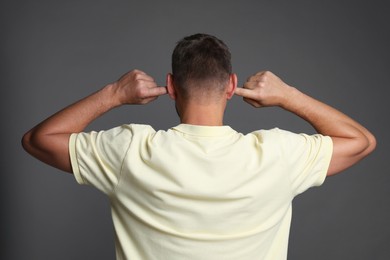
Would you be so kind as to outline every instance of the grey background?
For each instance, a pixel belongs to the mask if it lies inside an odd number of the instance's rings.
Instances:
[[[241,84],[250,76],[260,70],[271,70],[288,83],[352,116],[372,131],[378,139],[378,148],[370,157],[338,176],[328,179],[321,188],[312,189],[295,199],[288,259],[390,259],[389,151],[389,109],[388,94],[389,82],[390,10],[386,1],[143,1],[108,0],[80,1],[27,0],[21,1],[2,0],[0,4],[1,43],[0,47],[2,136],[1,141],[1,259],[114,259],[114,241],[108,201],[102,194],[92,188],[77,185],[72,176],[38,162],[23,151],[20,145],[22,134],[40,121],[65,106],[95,91],[116,79],[130,69],[138,68],[153,76],[160,85],[165,84],[165,74],[170,71],[170,55],[176,42],[184,36],[198,32],[215,34],[229,44],[233,57],[233,66]],[[278,127],[297,132],[313,133],[313,129],[304,121],[278,108],[254,109],[235,96],[227,109],[225,123],[245,133],[255,129]],[[110,112],[92,124],[89,129],[104,129],[128,122],[149,123],[158,129],[165,129],[178,123],[173,102],[165,95],[148,106],[126,106]]]

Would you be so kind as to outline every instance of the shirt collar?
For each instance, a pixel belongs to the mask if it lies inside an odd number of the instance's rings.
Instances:
[[[173,130],[186,134],[195,136],[212,137],[221,136],[225,136],[233,133],[237,133],[229,126],[205,126],[197,125],[185,124],[181,124],[177,126],[172,128]]]

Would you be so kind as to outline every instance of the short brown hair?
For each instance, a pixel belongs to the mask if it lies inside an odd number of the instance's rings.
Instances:
[[[191,91],[190,87],[195,88],[203,87],[208,89],[203,89],[206,91],[215,90],[210,88],[214,88],[218,85],[225,85],[232,71],[230,51],[224,42],[214,36],[205,34],[195,34],[184,38],[177,43],[172,55],[172,73],[175,84],[184,95],[188,96]],[[201,84],[201,83],[215,83],[217,84]]]

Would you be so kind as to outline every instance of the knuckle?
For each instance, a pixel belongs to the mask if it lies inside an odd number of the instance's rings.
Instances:
[[[139,97],[143,98],[147,96],[147,89],[140,87],[138,88],[137,89],[137,93]]]
[[[258,87],[263,88],[267,85],[266,84],[264,81],[259,81],[257,84]]]
[[[144,73],[140,70],[136,69],[135,68],[132,72],[133,77],[136,81],[137,80],[142,78]]]
[[[141,77],[141,74],[137,73],[134,74],[134,78],[136,81],[140,81]]]
[[[272,73],[273,72],[267,71],[265,71],[262,76],[262,80],[266,81],[271,77]]]

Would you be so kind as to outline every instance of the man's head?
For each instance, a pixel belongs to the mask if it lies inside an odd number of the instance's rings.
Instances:
[[[224,95],[223,94],[226,88],[229,83],[232,72],[231,59],[231,55],[227,46],[220,40],[213,36],[205,34],[196,34],[183,38],[176,46],[172,55],[172,71],[171,80],[178,95],[185,99],[201,99]]]

